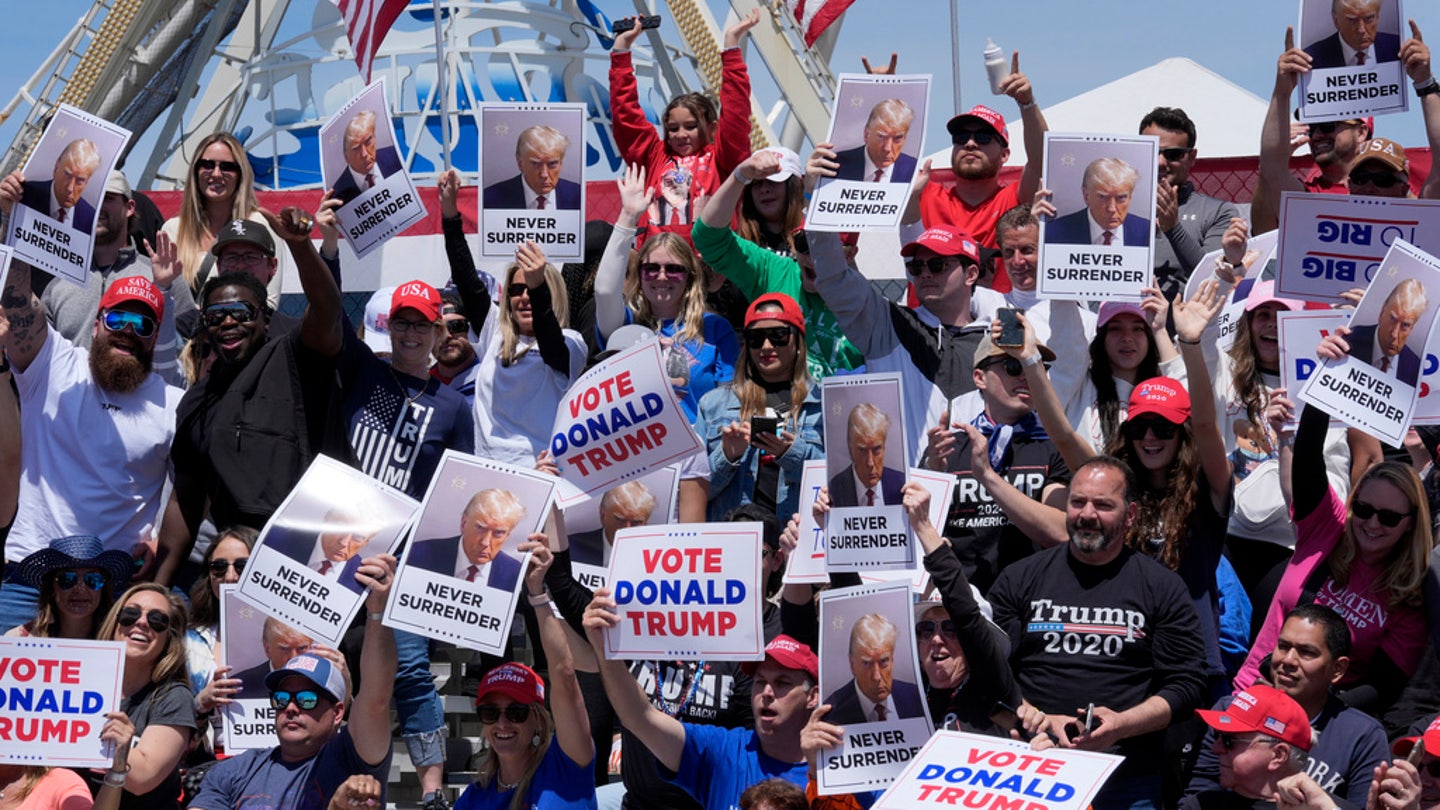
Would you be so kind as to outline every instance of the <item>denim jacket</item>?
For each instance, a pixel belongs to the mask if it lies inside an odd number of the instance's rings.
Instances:
[[[706,444],[711,471],[707,520],[718,521],[729,510],[752,500],[762,450],[751,444],[737,461],[731,462],[724,454],[721,438],[723,429],[739,417],[740,403],[732,385],[724,385],[705,394],[700,400],[696,429]],[[798,504],[800,479],[805,461],[823,458],[824,452],[820,424],[822,410],[819,395],[820,387],[815,383],[808,393],[797,419],[796,438],[787,452],[778,459],[780,473],[776,496],[781,524],[794,513]]]

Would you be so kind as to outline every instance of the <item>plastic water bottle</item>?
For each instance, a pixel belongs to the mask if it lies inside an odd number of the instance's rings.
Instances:
[[[983,52],[983,56],[986,73],[988,77],[992,94],[999,95],[1001,91],[1000,82],[1010,74],[1009,67],[1003,50],[987,36],[987,46]]]

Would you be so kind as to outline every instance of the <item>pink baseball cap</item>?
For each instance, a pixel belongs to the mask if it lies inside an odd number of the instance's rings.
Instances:
[[[1128,313],[1136,316],[1143,322],[1148,323],[1147,315],[1143,309],[1138,303],[1123,301],[1108,301],[1101,304],[1097,317],[1097,330],[1104,328],[1108,322],[1118,315]]]
[[[1275,294],[1275,283],[1272,279],[1255,283],[1245,302],[1244,311],[1249,312],[1265,304],[1273,302],[1278,304],[1290,311],[1299,311],[1305,309],[1305,302],[1295,299],[1281,298]]]
[[[953,137],[962,124],[970,120],[978,121],[988,127],[998,135],[1004,145],[1008,147],[1009,135],[1004,117],[996,111],[983,105],[976,105],[966,112],[955,116],[947,122],[947,130]]]

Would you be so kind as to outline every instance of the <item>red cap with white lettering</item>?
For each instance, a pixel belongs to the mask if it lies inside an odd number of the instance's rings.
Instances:
[[[440,319],[440,299],[438,291],[432,286],[422,281],[414,280],[398,286],[392,296],[390,312],[391,319],[401,308],[414,308],[428,321],[433,322]]]
[[[818,659],[809,646],[800,642],[785,634],[779,634],[765,647],[765,657],[785,668],[805,672],[814,680],[818,681]],[[753,675],[761,662],[747,661],[741,664],[742,671],[748,675]]]
[[[129,276],[116,281],[111,285],[102,298],[99,307],[101,311],[108,310],[123,302],[134,301],[144,304],[150,308],[156,321],[163,319],[164,307],[163,295],[153,282],[142,276]]]

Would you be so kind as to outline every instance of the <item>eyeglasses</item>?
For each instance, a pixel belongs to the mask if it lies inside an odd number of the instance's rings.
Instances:
[[[1179,426],[1165,419],[1137,419],[1126,421],[1122,426],[1122,431],[1126,439],[1134,441],[1144,439],[1148,431],[1152,432],[1157,440],[1169,440],[1175,436]]]
[[[263,263],[271,258],[263,253],[255,252],[228,252],[218,258],[218,264],[223,268],[247,267]]]
[[[525,722],[531,714],[531,704],[512,703],[502,708],[493,704],[482,704],[476,707],[478,718],[483,725],[492,725],[498,722],[503,711],[505,718],[511,722],[517,724]]]
[[[758,349],[763,348],[767,340],[775,348],[782,348],[789,345],[795,328],[788,325],[779,327],[763,328],[748,328],[744,330],[744,338],[748,349]]]
[[[143,614],[150,629],[158,633],[164,633],[169,629],[171,622],[169,615],[163,611],[156,609],[145,612],[137,605],[128,605],[121,609],[117,616],[117,621],[120,627],[128,628],[136,624]]]
[[[958,257],[933,257],[927,260],[916,258],[908,259],[905,263],[906,270],[912,276],[919,277],[926,269],[934,276],[948,271],[958,264]]]
[[[388,328],[389,333],[396,335],[411,333],[422,333],[428,329],[433,328],[433,324],[426,321],[412,321],[408,320],[391,318],[388,322]]]
[[[661,277],[662,269],[667,277],[683,277],[689,273],[689,269],[682,264],[674,263],[643,262],[639,266],[640,273],[646,280],[655,280]]]
[[[279,711],[285,711],[292,701],[300,710],[312,710],[318,705],[321,699],[320,693],[314,690],[302,690],[294,692],[281,690],[271,691],[270,700],[273,708]]]
[[[1355,170],[1348,175],[1349,185],[1372,185],[1378,188],[1387,189],[1406,182],[1406,179],[1393,172],[1387,171],[1377,171]]]
[[[212,159],[202,158],[197,160],[195,164],[198,171],[215,171],[217,168],[223,172],[231,174],[239,174],[241,171],[241,166],[238,162],[227,160],[223,160],[217,161]]]
[[[224,576],[227,572],[232,565],[238,575],[242,573],[249,559],[245,558],[230,560],[216,558],[211,560],[209,564],[209,568],[212,575],[217,576]]]
[[[61,590],[69,591],[82,581],[91,590],[97,592],[103,590],[107,583],[107,577],[101,572],[89,572],[83,575],[75,571],[62,571],[56,578],[55,582]]]
[[[958,130],[952,133],[952,145],[961,146],[972,140],[979,146],[986,146],[996,139],[997,135],[993,132],[986,130]]]
[[[128,326],[136,336],[142,338],[148,338],[155,332],[156,322],[152,317],[138,313],[116,310],[109,310],[103,315],[102,322],[107,330],[111,332],[121,332]]]
[[[1422,764],[1420,768],[1434,778],[1440,778],[1440,759],[1432,759],[1427,756],[1428,761]]]
[[[1163,148],[1159,149],[1159,154],[1164,157],[1167,162],[1174,162],[1182,160],[1192,151],[1189,148],[1175,147]]]
[[[204,310],[204,322],[207,327],[220,327],[228,317],[239,324],[251,323],[258,317],[258,308],[248,302],[242,301],[234,301],[213,304],[206,306]]]
[[[464,334],[469,331],[469,324],[468,320],[463,318],[454,318],[444,321],[445,327],[449,334],[453,335]]]
[[[507,288],[507,295],[512,298],[527,294],[529,289],[527,284],[517,282],[510,284]]]
[[[916,623],[915,628],[918,639],[928,639],[937,632],[949,637],[957,637],[956,629],[952,620],[947,619],[942,621],[923,620]]]
[[[1217,732],[1217,738],[1222,749],[1226,751],[1232,751],[1238,747],[1252,744],[1258,742],[1267,742],[1275,740],[1267,736],[1257,734],[1247,738],[1242,738],[1242,736],[1231,732]]]
[[[1383,527],[1393,528],[1399,525],[1405,518],[1415,515],[1415,509],[1405,512],[1378,508],[1357,498],[1351,502],[1351,512],[1358,521],[1365,521],[1374,516]]]
[[[1001,366],[1004,373],[1011,377],[1020,377],[1024,375],[1024,365],[1016,358],[1007,356],[1003,358],[996,358],[984,361],[978,366],[983,371],[995,366]]]

